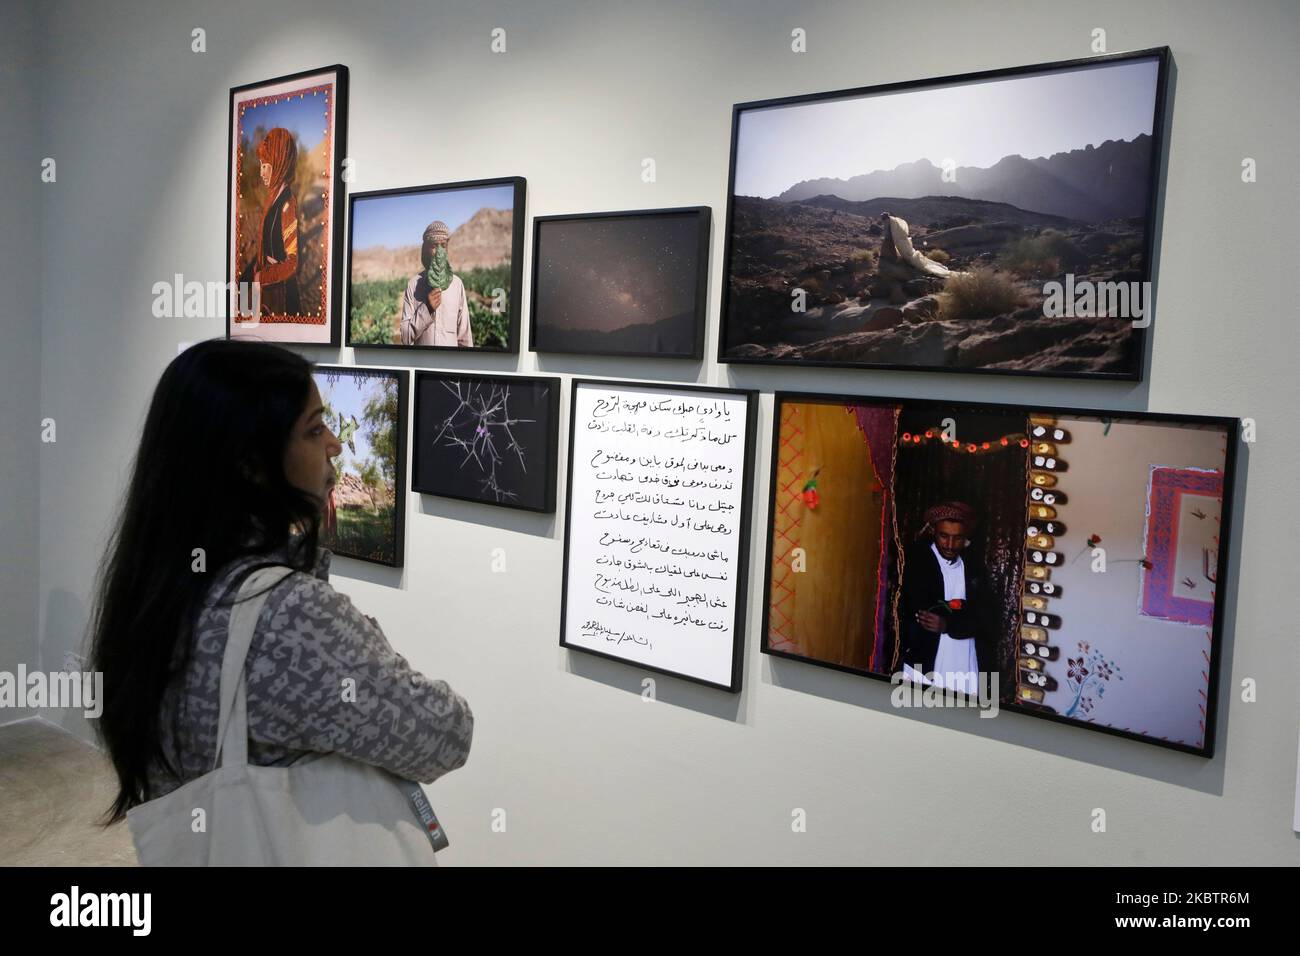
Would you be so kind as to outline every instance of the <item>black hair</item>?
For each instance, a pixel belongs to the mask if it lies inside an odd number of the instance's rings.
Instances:
[[[103,712],[94,725],[117,774],[120,791],[101,824],[107,826],[124,819],[127,810],[149,799],[149,769],[154,759],[176,774],[160,744],[161,702],[170,677],[188,659],[192,629],[213,581],[227,563],[250,554],[264,555],[282,549],[290,566],[303,571],[313,567],[319,534],[321,499],[293,486],[284,474],[284,455],[291,433],[311,394],[312,362],[284,348],[246,340],[209,340],[190,347],[170,362],[155,387],[123,500],[99,572],[90,626],[89,668],[103,674]]]

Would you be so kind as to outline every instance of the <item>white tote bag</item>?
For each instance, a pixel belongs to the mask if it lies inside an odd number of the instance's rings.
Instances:
[[[437,835],[437,822],[422,824],[411,801],[424,799],[418,785],[379,768],[335,754],[311,755],[285,768],[249,765],[244,665],[259,613],[270,588],[293,570],[282,565],[255,570],[245,581],[239,595],[263,593],[233,606],[221,675],[217,753],[212,770],[161,797],[132,808],[126,815],[141,865],[187,866],[300,865],[437,865],[431,835]]]

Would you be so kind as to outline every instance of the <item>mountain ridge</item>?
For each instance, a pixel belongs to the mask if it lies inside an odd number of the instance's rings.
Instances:
[[[1032,159],[1009,153],[987,167],[956,166],[952,180],[944,180],[941,168],[925,158],[897,165],[892,170],[876,170],[845,179],[824,177],[798,182],[772,199],[784,202],[802,202],[829,194],[849,201],[866,201],[888,196],[911,200],[937,194],[1009,204],[1024,210],[1092,223],[1146,216],[1152,137],[1144,132],[1130,140],[1114,140]]]

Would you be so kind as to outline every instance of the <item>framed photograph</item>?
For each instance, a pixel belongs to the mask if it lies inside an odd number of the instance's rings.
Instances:
[[[355,348],[407,348],[517,352],[526,184],[519,176],[351,194],[349,222],[347,344]]]
[[[535,217],[530,346],[533,351],[625,356],[700,359],[703,354],[711,214],[709,207],[682,208]]]
[[[417,371],[412,487],[416,492],[550,514],[555,510],[560,378],[430,371]]]
[[[1229,418],[776,392],[774,430],[762,652],[872,677],[916,689],[1095,729],[1208,757],[1213,753],[1217,673],[1222,654],[1224,602],[1220,584],[1227,574],[1232,490],[1239,421]]]
[[[283,344],[338,345],[338,306],[341,276],[338,260],[342,246],[342,191],[339,172],[346,148],[348,69],[336,65],[238,87],[230,90],[228,164],[227,265],[228,288],[227,337],[258,339]]]
[[[718,359],[723,362],[1141,380],[1151,309],[1152,266],[1171,51],[1159,49],[738,104],[733,116]]]
[[[740,691],[757,391],[612,380],[573,379],[571,388],[568,473],[560,645],[733,692]]]
[[[395,369],[317,365],[313,374],[325,408],[324,421],[344,447],[335,461],[336,478],[327,503],[321,544],[335,554],[394,567],[403,565],[406,500],[405,484],[408,389],[408,371]]]

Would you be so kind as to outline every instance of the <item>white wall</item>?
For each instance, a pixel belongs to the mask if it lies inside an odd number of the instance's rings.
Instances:
[[[40,436],[41,264],[41,158],[40,66],[42,40],[34,0],[24,0],[6,6],[0,35],[0,163],[0,290],[0,394],[4,395],[0,427],[0,577],[0,672],[16,674],[19,664],[37,670],[38,542]],[[36,711],[26,708],[0,708],[0,725],[33,715]]]
[[[1288,525],[1297,470],[1293,265],[1298,256],[1294,110],[1300,19],[1295,3],[927,3],[924,24],[881,2],[774,3],[358,3],[294,0],[245,4],[51,2],[44,86],[44,153],[59,158],[59,184],[43,192],[41,410],[58,418],[58,445],[40,449],[40,631],[44,660],[58,662],[84,631],[91,581],[154,381],[181,342],[221,334],[222,321],[151,317],[151,285],[174,274],[221,281],[228,87],[337,61],[351,67],[349,150],[362,189],[517,174],[528,178],[530,214],[711,204],[715,227],[708,342],[715,345],[731,104],[738,101],[1084,56],[1094,27],[1106,27],[1111,51],[1171,44],[1177,68],[1152,361],[1141,386],[890,373],[754,368],[559,357],[394,355],[410,367],[480,368],[688,380],[763,389],[743,691],[737,697],[661,677],[658,704],[642,703],[638,671],[557,647],[563,515],[535,516],[413,495],[404,572],[337,560],[334,577],[419,670],[447,679],[471,700],[478,720],[470,764],[431,789],[452,841],[447,863],[999,863],[1024,832],[1020,794],[1032,786],[1043,863],[1297,863],[1300,849],[1290,829],[1300,697],[1296,692],[1297,643],[1288,610],[1296,548]],[[1227,414],[1255,417],[1261,439],[1242,456],[1239,503],[1218,756],[1210,761],[1012,714],[984,721],[971,712],[895,712],[885,685],[757,654],[772,388]],[[1259,679],[1259,702],[1243,705],[1232,691],[1244,676]],[[789,53],[789,31],[807,28],[810,53]],[[320,361],[353,361],[350,350],[304,349]],[[491,28],[507,29],[508,54],[489,53]],[[1242,157],[1259,161],[1259,182],[1240,183]],[[1090,832],[1092,808],[1107,808],[1109,833]],[[506,548],[508,574],[490,573],[491,549]],[[641,158],[657,160],[658,183],[640,182]],[[190,52],[192,28],[206,28],[208,53]],[[790,832],[794,807],[808,812],[807,833]],[[507,832],[491,831],[493,808],[507,811]]]

